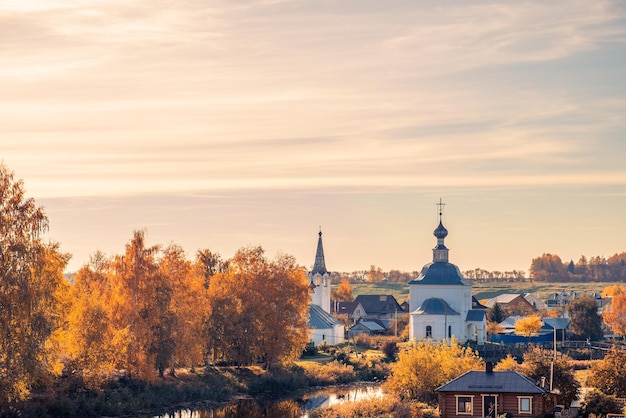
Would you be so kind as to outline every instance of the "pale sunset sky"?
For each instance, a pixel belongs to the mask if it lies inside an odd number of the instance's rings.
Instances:
[[[159,0],[4,0],[0,2],[0,160],[23,181],[27,195],[44,207],[51,223],[47,237],[73,256],[67,271],[77,271],[97,249],[108,255],[121,254],[136,229],[146,229],[147,245],[181,244],[191,260],[198,249],[209,248],[227,258],[244,245],[262,245],[270,259],[279,252],[293,255],[300,264],[311,268],[321,225],[328,270],[349,271],[379,267],[413,272],[432,260],[438,201],[443,198],[451,261],[461,269],[528,270],[532,259],[545,253],[558,254],[565,261],[626,251],[626,3],[621,0],[514,1],[246,0],[163,1]]]

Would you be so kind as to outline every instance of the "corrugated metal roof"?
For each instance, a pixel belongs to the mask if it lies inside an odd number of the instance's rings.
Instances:
[[[466,321],[475,321],[480,322],[486,319],[486,311],[483,309],[470,309],[467,314]]]
[[[485,392],[508,393],[519,393],[530,394],[547,392],[543,388],[539,387],[535,382],[515,371],[494,371],[490,372],[484,371],[470,371],[435,389],[439,392]]]
[[[319,306],[315,304],[311,304],[309,307],[309,316],[308,327],[315,329],[327,329],[335,327],[337,325],[342,325],[342,323],[325,311]]]

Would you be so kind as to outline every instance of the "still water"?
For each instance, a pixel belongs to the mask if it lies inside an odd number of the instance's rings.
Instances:
[[[169,413],[154,416],[153,418],[216,418],[255,417],[308,418],[310,410],[331,406],[336,404],[367,399],[381,398],[383,394],[380,386],[359,385],[342,388],[331,388],[309,393],[297,398],[264,402],[247,399],[215,409],[184,409]]]

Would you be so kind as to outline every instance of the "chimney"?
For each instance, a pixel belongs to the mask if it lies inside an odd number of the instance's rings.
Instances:
[[[485,363],[486,371],[486,373],[492,373],[493,371],[493,363],[489,361]]]

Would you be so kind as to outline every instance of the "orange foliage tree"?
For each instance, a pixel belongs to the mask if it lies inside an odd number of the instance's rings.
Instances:
[[[348,279],[343,277],[340,282],[337,289],[332,291],[332,299],[336,301],[345,302],[352,302],[354,299],[353,290]]]
[[[622,335],[626,335],[626,292],[621,292],[612,297],[609,311],[605,312],[602,317],[604,322],[615,334]]]
[[[126,253],[122,256],[116,256],[113,262],[113,270],[112,285],[114,293],[111,304],[114,326],[119,329],[127,325],[130,335],[130,341],[127,347],[124,368],[130,377],[138,377],[149,381],[154,378],[155,367],[162,374],[171,357],[174,347],[174,341],[172,337],[172,318],[170,307],[172,289],[167,280],[160,272],[156,257],[159,250],[159,246],[145,247],[145,231],[135,231],[132,239],[126,246]]]
[[[263,360],[268,367],[293,360],[301,354],[308,339],[307,321],[308,317],[309,288],[304,270],[296,264],[292,256],[280,255],[270,262],[264,255],[264,250],[260,247],[247,247],[239,250],[228,263],[228,271],[216,274],[211,280],[209,288],[209,317],[207,321],[207,334],[209,338],[209,347],[213,353],[213,359],[241,365],[251,364],[257,360]]]
[[[48,220],[42,208],[37,206],[32,198],[25,199],[22,180],[16,181],[12,172],[0,163],[0,410],[13,402],[28,397],[30,386],[49,371],[48,357],[49,337],[58,325],[62,313],[58,298],[65,290],[67,285],[62,274],[70,256],[60,252],[58,244],[42,242],[41,235],[48,229]]]

